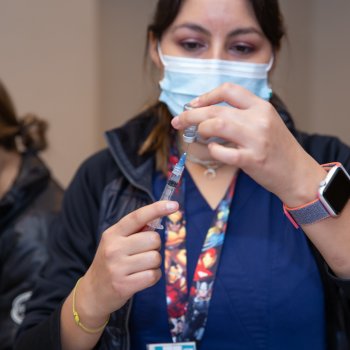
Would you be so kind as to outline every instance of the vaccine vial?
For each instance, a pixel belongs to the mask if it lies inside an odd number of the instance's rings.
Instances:
[[[183,137],[183,141],[188,144],[193,143],[196,139],[198,126],[196,125],[192,125],[194,126],[190,126],[184,130]],[[189,105],[190,104],[185,104],[184,107],[184,111],[192,110],[194,108]]]

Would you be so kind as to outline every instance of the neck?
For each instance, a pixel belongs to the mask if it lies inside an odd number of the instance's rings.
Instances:
[[[232,171],[236,171],[237,167],[230,165],[225,164],[217,160],[212,157],[209,151],[208,145],[199,143],[198,142],[194,142],[190,144],[186,144],[183,140],[181,132],[178,135],[180,153],[187,152],[188,156],[187,159],[188,161],[187,166],[191,163],[203,168],[208,168],[207,165],[213,165],[213,168],[217,169],[218,172],[222,168],[231,168]],[[226,147],[230,147],[227,144]]]
[[[178,137],[179,143],[179,147],[182,152],[187,152],[200,159],[210,160],[212,157],[209,152],[208,146],[197,142],[194,142],[190,144],[188,144],[184,142],[182,137],[182,133],[179,133]]]
[[[237,167],[218,162],[211,156],[207,145],[196,143],[192,143],[189,147],[182,141],[182,134],[179,134],[180,152],[186,152],[196,159],[190,162],[191,157],[188,156],[186,163],[186,167],[201,193],[213,210],[222,199],[226,192],[226,191],[237,171]],[[208,176],[207,168],[204,164],[211,161],[215,162],[220,165],[215,168],[215,176]]]
[[[10,189],[18,174],[20,168],[21,158],[20,154],[14,151],[8,151],[0,147],[0,198]]]

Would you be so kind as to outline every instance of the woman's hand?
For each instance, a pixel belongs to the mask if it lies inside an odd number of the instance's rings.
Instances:
[[[261,99],[240,86],[226,83],[191,102],[194,109],[183,113],[172,120],[172,125],[177,129],[183,129],[191,125],[198,125],[198,133],[205,138],[218,137],[225,139],[235,147],[213,143],[209,144],[209,150],[212,157],[225,163],[241,168],[257,182],[281,198],[281,200],[291,207],[303,204],[316,198],[318,184],[325,176],[325,172],[320,165],[305,152],[289,131],[273,106],[268,102]],[[231,106],[217,106],[221,102],[225,102]]]
[[[147,229],[147,224],[157,218],[170,214],[178,209],[178,203],[167,201],[160,201],[134,211],[106,230],[103,235],[92,264],[80,283],[77,298],[77,309],[87,314],[81,319],[100,319],[100,323],[107,318],[110,313],[122,307],[133,294],[155,284],[161,278],[161,256],[159,252],[161,245],[161,241],[158,233]]]

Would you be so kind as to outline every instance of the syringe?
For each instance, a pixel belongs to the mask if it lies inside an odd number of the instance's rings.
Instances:
[[[186,155],[187,157],[186,153],[183,153],[183,154],[178,162],[175,166],[172,172],[168,178],[166,185],[162,193],[160,200],[171,200],[171,198],[174,192],[180,181],[183,172],[185,167]],[[149,222],[147,226],[152,229],[163,229],[163,226],[161,224],[161,218],[160,218],[153,220],[150,224]]]

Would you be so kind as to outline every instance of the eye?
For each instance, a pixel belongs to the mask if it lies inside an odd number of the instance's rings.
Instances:
[[[197,41],[184,41],[180,43],[181,47],[187,51],[197,51],[205,47],[205,44],[202,43]]]
[[[238,43],[233,45],[231,45],[229,50],[235,54],[244,55],[248,55],[254,52],[254,47],[253,47],[250,45],[242,43]]]

